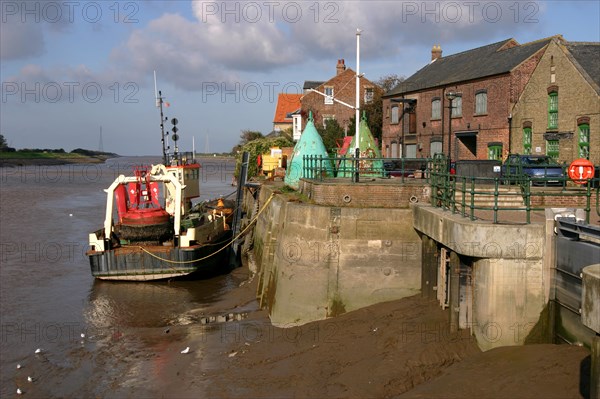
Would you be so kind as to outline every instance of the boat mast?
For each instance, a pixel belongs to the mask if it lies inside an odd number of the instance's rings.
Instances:
[[[167,165],[167,157],[165,143],[164,119],[163,110],[163,100],[161,91],[157,91],[156,71],[154,71],[155,96],[156,100],[156,105],[160,110],[160,118],[161,138],[163,158],[163,164]]]

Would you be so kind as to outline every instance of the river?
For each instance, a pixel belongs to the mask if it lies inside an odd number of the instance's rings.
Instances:
[[[133,165],[157,163],[160,158],[140,157],[123,157],[109,160],[104,164],[94,165],[31,166],[0,169],[0,323],[1,329],[0,352],[0,397],[12,397],[20,389],[31,397],[54,397],[111,396],[111,384],[118,377],[121,383],[138,378],[121,360],[148,343],[143,338],[145,328],[165,328],[188,323],[186,312],[206,306],[220,298],[237,283],[230,275],[217,276],[206,280],[145,283],[126,283],[94,281],[86,254],[88,234],[102,226],[106,199],[104,191],[119,174],[129,174]],[[230,194],[236,189],[231,185],[235,161],[207,158],[202,160],[200,201]],[[137,329],[141,334],[122,334]],[[30,375],[34,382],[26,381]]]

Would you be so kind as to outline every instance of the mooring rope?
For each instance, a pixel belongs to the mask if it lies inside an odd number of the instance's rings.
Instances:
[[[176,264],[187,264],[201,261],[209,258],[217,254],[226,248],[231,245],[249,229],[256,221],[260,215],[265,209],[275,195],[275,193],[272,193],[269,198],[265,201],[264,205],[256,215],[248,224],[236,237],[232,238],[230,242],[218,250],[204,257],[198,259],[185,261],[175,261],[163,258],[159,256],[154,254],[141,246],[136,246],[144,252],[155,258],[167,263]]]

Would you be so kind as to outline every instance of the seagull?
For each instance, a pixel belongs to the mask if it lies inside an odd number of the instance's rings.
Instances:
[[[80,334],[81,338],[85,338],[85,334],[83,333]]]
[[[41,348],[37,348],[35,351],[35,354],[38,354],[42,352],[42,349]]]
[[[17,364],[16,368],[19,369],[23,368],[22,367],[22,365],[21,364]]]
[[[185,349],[180,352],[183,354],[185,354],[189,353],[190,349],[190,347],[186,347]]]
[[[27,379],[27,381],[31,383],[32,381],[33,383],[33,378],[30,376],[28,376]]]
[[[23,393],[22,390],[21,391],[18,387],[17,390],[17,394],[20,395]]]

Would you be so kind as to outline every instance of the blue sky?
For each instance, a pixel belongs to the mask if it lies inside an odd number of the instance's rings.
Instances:
[[[558,34],[570,41],[600,41],[600,1],[452,1],[438,2],[408,1],[144,1],[9,1],[1,0],[0,54],[2,90],[0,102],[0,131],[13,147],[63,148],[68,151],[78,147],[99,149],[101,128],[103,149],[125,155],[160,154],[159,114],[154,105],[153,70],[157,71],[159,88],[171,106],[164,112],[168,118],[177,117],[179,121],[180,147],[191,150],[193,136],[197,151],[227,152],[238,142],[241,130],[250,129],[270,133],[278,92],[299,93],[305,80],[326,80],[334,75],[337,59],[343,58],[351,69],[356,67],[356,28],[361,28],[361,71],[371,81],[390,74],[409,76],[430,61],[431,45],[440,44],[445,56],[512,37],[523,43]]]

